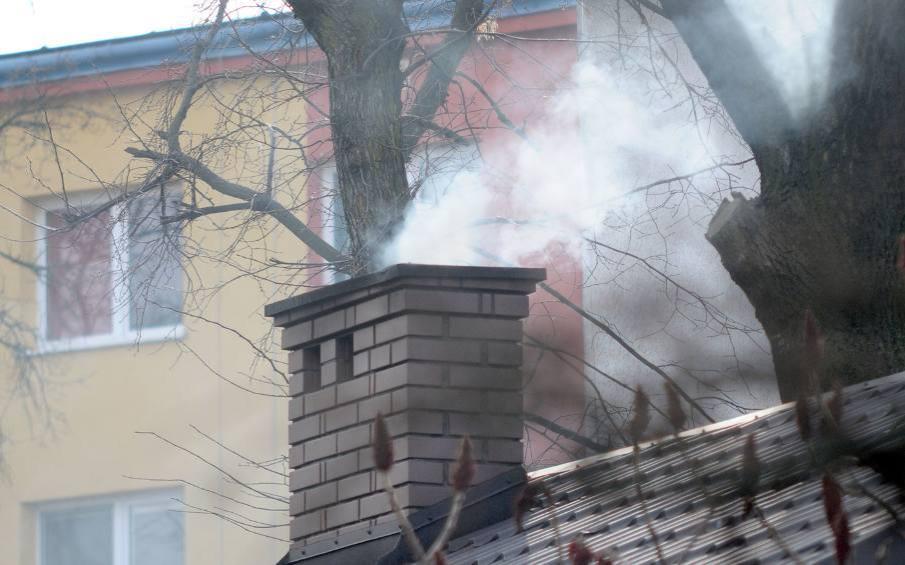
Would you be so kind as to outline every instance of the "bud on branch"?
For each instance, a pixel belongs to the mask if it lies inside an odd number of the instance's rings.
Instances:
[[[743,517],[749,516],[754,508],[754,499],[756,495],[761,473],[761,466],[757,456],[755,439],[754,434],[748,434],[743,451],[742,463],[742,467],[740,475],[740,491],[744,501]]]
[[[802,440],[806,442],[811,438],[811,427],[809,410],[805,393],[800,391],[795,404],[795,409],[796,423]]]
[[[824,338],[818,325],[817,320],[811,309],[806,309],[804,317],[804,350],[801,379],[805,379],[801,384],[808,388],[801,389],[810,392],[817,392],[810,390],[816,382],[816,378],[824,352]]]
[[[475,463],[472,457],[472,450],[471,443],[467,435],[462,440],[457,458],[457,463],[452,478],[452,489],[457,492],[462,492],[468,489],[475,475]]]
[[[633,444],[638,445],[650,421],[649,404],[649,399],[640,384],[638,385],[635,392],[633,407],[633,417],[630,423],[629,431]]]
[[[834,536],[837,561],[840,565],[845,564],[851,550],[850,541],[850,533],[847,518],[843,506],[841,489],[837,482],[827,473],[823,475],[822,486],[823,499],[828,522]]]
[[[374,436],[372,448],[375,467],[382,472],[388,472],[392,467],[394,463],[394,457],[392,439],[389,433],[384,419],[381,413],[378,413],[375,420]]]
[[[664,387],[666,391],[668,404],[667,411],[670,423],[676,434],[682,431],[687,418],[682,406],[678,391],[673,383],[665,382]]]

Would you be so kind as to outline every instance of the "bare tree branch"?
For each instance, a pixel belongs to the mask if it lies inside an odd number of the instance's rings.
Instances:
[[[268,214],[278,221],[313,251],[328,261],[340,264],[348,259],[302,222],[298,217],[269,195],[257,192],[249,188],[227,180],[216,174],[202,162],[180,152],[168,155],[157,152],[135,148],[127,148],[126,152],[138,158],[150,159],[159,162],[173,162],[183,169],[195,175],[219,193],[248,202],[250,210]]]
[[[525,420],[542,426],[547,429],[597,453],[601,453],[607,451],[609,447],[598,443],[589,438],[539,415],[527,412],[523,414]]]
[[[402,132],[404,157],[408,160],[421,137],[427,129],[425,122],[432,121],[437,111],[446,99],[451,81],[462,58],[470,46],[477,28],[487,15],[495,2],[485,9],[484,0],[457,0],[455,5],[450,27],[461,32],[448,34],[443,43],[433,52],[425,55],[425,59],[431,59],[431,65],[423,82],[417,93],[409,111],[410,119],[403,118]]]
[[[765,67],[740,23],[723,0],[661,0],[663,13],[669,18],[681,34],[699,67],[706,76],[711,87],[718,95],[744,138],[753,146],[778,140],[792,121],[774,78]]]

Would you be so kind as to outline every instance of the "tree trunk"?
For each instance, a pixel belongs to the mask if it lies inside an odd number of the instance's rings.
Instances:
[[[400,65],[410,30],[403,17],[403,0],[374,0],[350,2],[331,0],[289,0],[295,16],[303,22],[327,57],[330,83],[330,119],[339,193],[343,206],[351,248],[348,252],[352,263],[342,269],[351,274],[368,272],[379,265],[381,250],[400,227],[411,195],[406,174],[406,162],[446,97],[454,73],[474,37],[476,28],[486,15],[483,0],[457,0],[451,7],[451,21],[444,40],[432,52],[424,54],[428,70],[407,115],[402,115],[402,92],[404,77]]]
[[[380,247],[390,239],[402,221],[410,196],[405,167],[400,116],[402,111],[401,92],[403,81],[400,64],[408,31],[402,17],[403,2],[399,0],[370,0],[366,2],[349,2],[294,0],[290,4],[295,14],[312,34],[327,57],[330,86],[330,118],[338,184],[351,246],[350,254],[352,262],[346,270],[354,275],[374,269]]]
[[[746,42],[740,26],[727,26],[722,0],[663,0],[664,9],[681,33],[701,68],[752,149],[761,173],[761,196],[753,200],[724,201],[710,225],[707,235],[732,277],[750,299],[770,341],[781,397],[791,401],[801,392],[804,310],[812,309],[825,337],[825,353],[820,371],[824,387],[836,379],[848,385],[905,369],[905,283],[896,269],[896,237],[905,230],[905,96],[905,3],[888,0],[839,0],[835,21],[831,90],[820,108],[801,121],[791,120],[783,102],[762,88],[766,80],[762,68],[739,65],[725,56],[727,50],[744,50]],[[746,84],[757,83],[757,89],[745,89]]]

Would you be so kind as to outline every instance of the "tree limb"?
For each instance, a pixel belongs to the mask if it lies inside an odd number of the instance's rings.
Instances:
[[[183,221],[196,219],[203,216],[215,214],[249,210],[249,205],[246,203],[232,203],[234,204],[219,205],[200,208],[191,208],[181,213],[169,216],[163,216],[160,222],[163,224],[177,223]]]
[[[791,122],[789,111],[778,89],[777,82],[764,65],[740,23],[723,0],[661,0],[664,15],[672,21],[710,85],[732,118],[740,134],[753,148],[762,144],[774,144],[779,141]]]
[[[160,162],[170,162],[195,175],[217,192],[249,203],[250,210],[269,214],[315,252],[326,260],[332,263],[344,263],[347,258],[313,231],[294,214],[270,196],[222,178],[201,162],[180,152],[168,155],[153,151],[127,147],[126,152],[135,157],[154,160]]]
[[[35,263],[30,262],[8,253],[0,251],[0,257],[28,270],[36,275],[40,276],[44,274],[45,268]]]
[[[449,128],[441,126],[429,119],[423,118],[409,114],[403,114],[402,119],[406,121],[414,121],[427,130],[433,131],[455,143],[462,144],[468,143],[467,139],[458,133]]]
[[[440,46],[426,57],[430,58],[432,63],[409,111],[410,119],[403,118],[402,132],[404,157],[408,160],[417,143],[428,128],[424,121],[432,121],[439,107],[445,102],[451,81],[462,58],[473,40],[476,29],[489,12],[484,9],[484,0],[457,0],[450,27],[456,30],[462,30],[458,33],[451,32]]]
[[[589,438],[539,415],[525,412],[523,418],[527,421],[535,423],[547,429],[597,453],[602,453],[608,451],[608,447],[598,443]]]
[[[630,0],[630,4],[634,4],[638,7],[643,7],[656,14],[663,17],[666,17],[662,7],[658,6],[649,0]]]
[[[616,197],[617,198],[622,198],[626,196],[649,190],[658,186],[667,185],[680,181],[688,180],[701,174],[730,167],[742,166],[754,160],[755,158],[751,157],[743,160],[733,162],[725,161],[719,162],[711,166],[696,170],[690,173],[659,180],[654,182],[636,187]]]
[[[545,283],[541,282],[537,285],[559,301],[599,328],[630,354],[666,381],[673,385],[681,396],[707,420],[711,423],[715,423],[714,419],[686,392],[666,373],[659,367],[642,355],[606,324],[570,300],[564,295]]]
[[[194,45],[186,73],[184,87],[179,106],[173,116],[165,135],[170,152],[180,151],[179,136],[182,125],[187,115],[194,96],[202,84],[198,79],[200,62],[204,53],[216,35],[224,18],[228,0],[220,0],[215,17],[204,39]]]
[[[522,128],[514,124],[508,117],[493,97],[489,93],[480,82],[469,76],[457,71],[456,75],[468,81],[485,99],[491,106],[495,113],[498,120],[505,126],[514,132],[526,141],[530,141]]]

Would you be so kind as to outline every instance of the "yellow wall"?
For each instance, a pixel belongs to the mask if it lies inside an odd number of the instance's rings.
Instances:
[[[47,404],[60,418],[51,428],[45,420],[29,421],[21,397],[0,420],[7,441],[0,449],[6,460],[6,481],[0,483],[0,565],[35,564],[35,517],[29,505],[58,499],[109,494],[180,485],[151,482],[132,478],[179,479],[265,507],[281,508],[281,503],[244,496],[216,469],[185,452],[138,431],[155,432],[195,452],[245,480],[265,482],[263,489],[285,497],[289,493],[282,476],[250,469],[229,452],[196,434],[191,424],[249,458],[264,461],[287,454],[287,404],[284,398],[249,394],[214,374],[270,394],[278,390],[249,380],[248,375],[281,379],[264,363],[254,364],[254,350],[233,334],[197,320],[185,319],[186,335],[180,342],[149,343],[43,356]],[[111,93],[97,92],[62,99],[70,108],[49,112],[57,142],[72,151],[104,180],[122,179],[129,160],[122,148],[136,144],[124,126]],[[190,512],[185,515],[186,565],[275,563],[288,548],[285,543],[250,534],[224,520]],[[280,297],[275,284],[244,278],[230,284],[221,292],[204,291],[199,314],[224,323],[255,340],[267,334],[271,324],[263,316],[263,305]],[[25,197],[43,197],[48,192],[31,174],[58,190],[60,181],[49,147],[14,131],[4,137],[0,182]],[[0,259],[0,298],[30,323],[36,322],[34,275]],[[286,260],[304,260],[305,248],[289,234],[268,222],[247,239],[269,230],[269,235],[243,250],[259,259],[276,256]],[[24,257],[34,257],[35,228],[13,214],[2,210],[0,250]],[[198,508],[219,507],[263,521],[286,524],[287,511],[252,511],[191,486],[182,485],[184,502]],[[246,180],[261,178],[263,152],[256,149],[228,156],[229,170],[218,163],[219,172]],[[213,289],[236,278],[237,269],[214,260],[195,260],[193,282]],[[214,222],[203,218],[189,228],[194,238],[211,251],[225,250],[236,239],[236,231],[217,229]],[[63,151],[62,156],[68,191],[98,189],[85,167]],[[208,97],[190,113],[186,128],[197,134],[212,130],[220,114]],[[138,87],[116,91],[116,97],[153,126],[157,118],[152,105],[142,109],[138,102],[151,91]],[[1,205],[23,216],[33,218],[37,209],[6,189],[0,195]],[[5,392],[16,379],[10,359],[2,358],[0,384]],[[267,535],[285,539],[286,527],[262,530]],[[235,92],[238,86],[220,83],[217,90],[225,96]],[[283,109],[297,118],[304,113],[298,106]],[[272,344],[269,349],[279,361],[285,358]],[[132,170],[130,178],[139,179],[141,171]]]

